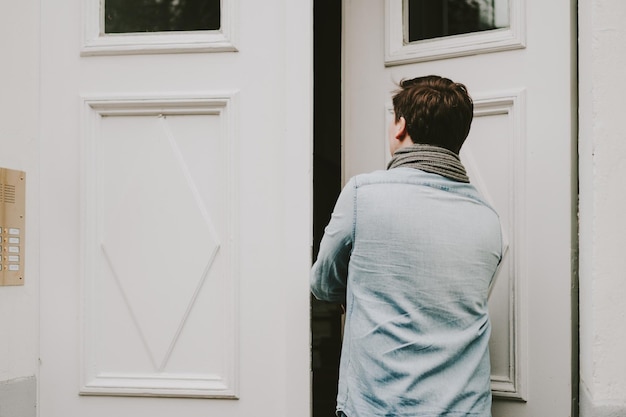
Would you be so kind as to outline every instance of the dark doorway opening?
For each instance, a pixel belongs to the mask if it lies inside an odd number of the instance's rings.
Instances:
[[[328,222],[336,200],[341,190],[341,38],[342,2],[335,0],[314,0],[314,130],[313,217],[314,257],[316,257],[324,228]],[[311,297],[312,363],[312,417],[334,417],[336,402],[339,361],[341,346],[341,308],[337,305],[319,301]]]

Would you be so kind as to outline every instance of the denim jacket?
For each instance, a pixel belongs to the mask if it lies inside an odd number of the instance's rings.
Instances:
[[[501,258],[501,230],[498,216],[471,184],[458,182],[413,168],[401,167],[353,177],[343,189],[321,242],[319,253],[311,272],[311,290],[317,299],[346,304],[346,316],[340,368],[337,408],[349,417],[379,416],[414,417],[491,416],[490,367],[488,346],[490,327],[487,304],[489,287]]]

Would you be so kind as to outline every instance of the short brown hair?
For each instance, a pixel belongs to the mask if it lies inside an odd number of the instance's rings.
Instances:
[[[458,154],[469,132],[473,116],[473,102],[464,85],[436,75],[431,75],[400,81],[400,88],[393,97],[393,103],[396,122],[403,116],[406,121],[407,131],[414,143],[428,144],[443,147]]]

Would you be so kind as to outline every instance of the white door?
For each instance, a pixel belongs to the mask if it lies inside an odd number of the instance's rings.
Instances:
[[[470,135],[461,155],[473,183],[481,189],[500,214],[507,246],[502,267],[490,299],[493,327],[491,350],[495,417],[569,416],[571,412],[573,371],[572,366],[572,249],[575,245],[575,109],[575,29],[573,25],[576,2],[561,0],[547,2],[530,0],[472,1],[344,0],[344,180],[358,173],[384,168],[387,156],[386,127],[391,115],[391,95],[400,79],[435,74],[466,84],[475,102],[475,116]],[[477,23],[473,29],[465,30],[473,18]]]
[[[109,0],[65,0],[41,3],[41,349],[39,413],[42,417],[73,416],[307,416],[310,408],[309,279],[311,237],[311,2],[234,0],[200,1],[201,7],[189,13],[192,1],[158,0],[132,3]],[[177,19],[184,14],[191,23],[184,27]],[[141,8],[128,11],[122,6],[142,3]]]

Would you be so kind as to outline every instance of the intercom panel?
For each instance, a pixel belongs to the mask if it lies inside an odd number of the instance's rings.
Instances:
[[[0,272],[0,286],[24,285],[25,213],[25,172],[11,169],[0,168],[0,251],[1,255]]]

